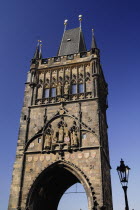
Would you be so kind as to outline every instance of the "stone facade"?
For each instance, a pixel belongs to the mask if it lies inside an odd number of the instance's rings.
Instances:
[[[106,113],[107,105],[107,84],[105,81],[100,63],[99,49],[92,49],[92,50],[71,55],[62,56],[46,59],[33,59],[32,61],[25,88],[24,102],[21,114],[19,134],[17,146],[16,158],[14,166],[9,204],[8,210],[43,209],[56,210],[59,201],[64,192],[74,183],[79,182],[84,186],[88,199],[88,210],[99,209],[113,210],[112,204],[109,157],[107,131]]]

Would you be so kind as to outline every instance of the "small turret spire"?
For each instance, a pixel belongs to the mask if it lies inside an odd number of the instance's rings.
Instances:
[[[81,28],[82,16],[83,15],[80,15],[78,16],[80,24],[80,28]]]
[[[97,46],[94,35],[94,29],[92,29],[92,38],[91,49],[93,49],[97,48]]]
[[[42,41],[41,40],[39,53],[40,60],[42,57],[42,43],[41,45]]]
[[[41,45],[42,41],[40,40],[38,40],[38,41],[35,53],[33,59],[41,59],[42,57],[42,43]]]

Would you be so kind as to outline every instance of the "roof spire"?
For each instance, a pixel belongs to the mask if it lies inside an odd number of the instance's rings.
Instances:
[[[94,35],[94,29],[92,29],[92,38],[91,49],[97,48],[97,46]]]
[[[82,15],[77,16],[79,17],[80,27],[81,28],[82,16]]]
[[[64,31],[66,31],[66,27],[68,22],[67,18],[65,21],[64,19]]]
[[[39,57],[42,58],[42,43],[41,45],[42,41],[40,41],[40,46]]]
[[[42,41],[40,40],[38,40],[38,41],[35,53],[33,59],[41,59],[42,57],[42,43],[41,45]]]

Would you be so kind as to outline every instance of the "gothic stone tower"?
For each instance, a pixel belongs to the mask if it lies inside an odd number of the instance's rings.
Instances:
[[[57,210],[58,204],[63,194],[69,187],[78,182],[82,184],[85,190],[88,200],[88,210],[96,210],[101,209],[112,210],[111,182],[110,179],[110,166],[108,146],[107,125],[106,119],[107,99],[107,86],[100,63],[100,54],[95,41],[94,34],[92,36],[92,42],[91,49],[87,51],[86,48],[81,27],[69,30],[65,30],[63,36],[58,52],[57,57],[43,59],[41,53],[41,45],[38,43],[34,57],[32,60],[25,88],[24,102],[21,114],[19,134],[17,146],[16,158],[14,166],[9,205],[8,210]]]

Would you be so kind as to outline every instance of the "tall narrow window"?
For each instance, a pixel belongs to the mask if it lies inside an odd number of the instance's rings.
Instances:
[[[72,84],[72,94],[76,94],[77,92],[77,85],[76,84]]]
[[[78,85],[79,89],[78,87],[79,90],[79,93],[83,93],[84,91],[84,87],[83,83],[82,83]]]
[[[82,139],[86,139],[86,133],[82,133]]]
[[[44,97],[47,98],[49,97],[49,88],[46,88],[44,93]]]
[[[56,88],[51,88],[51,97],[56,97]]]

